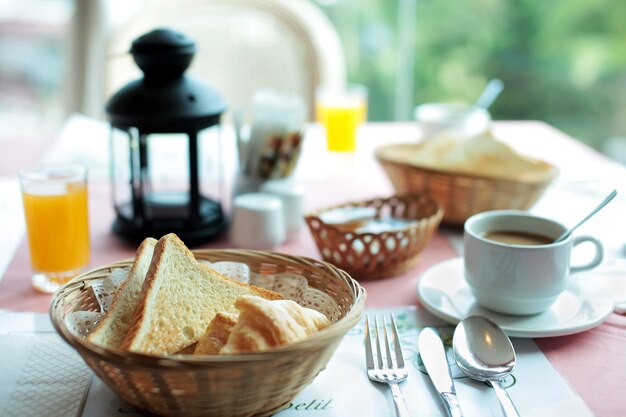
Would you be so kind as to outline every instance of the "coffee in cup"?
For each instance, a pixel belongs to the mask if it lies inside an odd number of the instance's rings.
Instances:
[[[538,245],[543,245],[551,243],[555,240],[540,234],[516,231],[503,230],[501,231],[498,230],[489,232],[484,235],[485,239],[506,244],[519,245],[527,245],[531,246]]]
[[[497,312],[515,315],[527,315],[540,313],[548,309],[566,288],[569,274],[594,268],[601,263],[603,256],[603,246],[599,240],[590,236],[571,236],[559,242],[555,242],[556,238],[566,231],[566,227],[558,222],[522,211],[499,210],[480,213],[469,218],[464,224],[464,271],[465,279],[477,302],[487,308]],[[585,265],[570,266],[572,248],[584,242],[591,242],[596,250],[593,259]]]

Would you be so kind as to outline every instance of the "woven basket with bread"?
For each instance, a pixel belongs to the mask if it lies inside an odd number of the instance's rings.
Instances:
[[[443,224],[454,225],[462,225],[471,215],[485,211],[501,209],[527,210],[539,199],[545,190],[558,175],[558,169],[549,163],[522,155],[506,144],[493,137],[490,133],[467,139],[462,139],[444,135],[416,144],[393,144],[376,148],[375,155],[398,194],[429,194],[444,207]]]
[[[344,272],[327,263],[311,259],[267,252],[234,250],[205,250],[191,251],[174,235],[167,235],[158,240],[147,239],[141,244],[134,259],[107,265],[80,275],[55,293],[50,308],[50,314],[54,327],[65,341],[75,348],[90,367],[115,393],[138,408],[158,415],[193,416],[237,416],[270,415],[280,411],[324,368],[346,332],[356,324],[364,307],[365,291]],[[251,282],[244,282],[217,270],[220,264],[247,270]]]

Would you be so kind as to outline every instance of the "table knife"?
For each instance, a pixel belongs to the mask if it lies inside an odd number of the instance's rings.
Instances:
[[[449,417],[462,417],[462,413],[458,403],[454,385],[447,360],[444,346],[439,334],[434,328],[426,327],[420,333],[418,342],[419,352],[423,363],[434,386],[438,392]]]

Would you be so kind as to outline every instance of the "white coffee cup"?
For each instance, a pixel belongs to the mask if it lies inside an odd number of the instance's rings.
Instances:
[[[571,236],[555,244],[554,240],[566,230],[565,226],[553,220],[533,215],[523,211],[499,210],[480,213],[469,218],[464,224],[464,269],[465,279],[477,302],[483,306],[494,311],[514,315],[530,315],[546,311],[566,288],[568,278],[571,273],[587,270],[599,266],[603,257],[603,246],[599,240],[590,236]],[[585,265],[572,266],[570,262],[572,249],[583,242],[591,242],[595,248],[594,258]],[[525,244],[512,243],[514,239],[529,240]],[[495,236],[493,232],[499,232],[501,236]],[[542,243],[540,237],[546,239]]]
[[[247,193],[235,197],[233,201],[232,223],[230,233],[231,240],[235,246],[242,248],[270,250],[285,242],[286,237],[282,201],[277,197],[269,194],[259,193]]]

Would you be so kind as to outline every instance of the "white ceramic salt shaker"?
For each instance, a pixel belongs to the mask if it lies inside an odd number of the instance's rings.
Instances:
[[[295,182],[291,179],[275,179],[263,183],[260,187],[261,192],[273,195],[277,197],[282,201],[284,221],[287,235],[287,240],[293,240],[298,237],[304,222],[304,210],[305,188],[303,185]]]
[[[278,197],[263,193],[247,193],[235,197],[233,201],[232,222],[230,233],[231,240],[236,246],[241,248],[271,250],[285,242],[286,236],[282,202]]]

